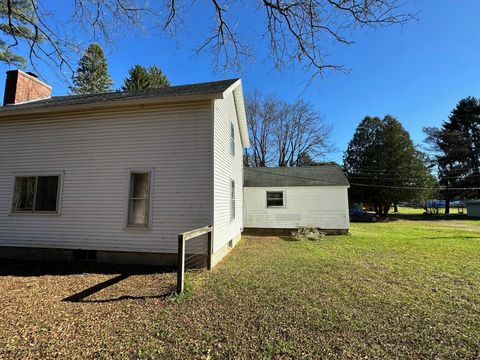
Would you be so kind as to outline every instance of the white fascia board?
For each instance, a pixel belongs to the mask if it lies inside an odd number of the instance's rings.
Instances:
[[[233,93],[236,111],[242,144],[243,148],[249,148],[250,144],[248,132],[247,118],[246,115],[245,104],[241,79],[238,79],[235,83],[230,86],[223,94],[223,99]]]

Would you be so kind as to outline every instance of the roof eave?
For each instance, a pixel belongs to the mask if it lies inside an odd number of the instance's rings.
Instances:
[[[126,99],[121,99],[117,100],[86,104],[74,104],[70,105],[48,106],[38,108],[22,109],[14,109],[0,113],[0,118],[6,118],[19,115],[35,115],[48,114],[60,112],[94,110],[101,109],[116,108],[120,106],[139,105],[152,105],[166,103],[176,103],[213,100],[223,98],[223,93],[211,93],[211,94],[174,96],[154,97],[148,98]],[[9,105],[13,107],[16,105]]]
[[[223,93],[223,99],[233,93],[234,100],[240,134],[242,144],[243,148],[250,148],[250,143],[248,133],[248,129],[244,98],[242,84],[241,79],[239,79],[234,83],[227,89]]]

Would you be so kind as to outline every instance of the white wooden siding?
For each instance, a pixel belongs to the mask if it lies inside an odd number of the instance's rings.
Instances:
[[[349,229],[348,198],[347,187],[328,187],[274,187],[270,188],[264,187],[248,187],[244,188],[245,224],[245,228],[296,228],[300,226],[316,227],[326,229]],[[266,191],[284,191],[284,207],[273,207],[267,208],[266,197]]]
[[[480,217],[480,202],[466,202],[467,214],[470,217]]]
[[[177,233],[211,224],[212,124],[213,115],[211,101],[158,106],[136,107],[98,112],[43,116],[25,119],[0,120],[0,246],[15,246],[153,252],[177,252]],[[60,172],[64,173],[61,215],[21,214],[10,214],[14,172],[33,175],[48,172]],[[126,229],[125,223],[129,176],[127,171],[138,168],[153,168],[152,222],[150,230]]]
[[[241,232],[243,225],[243,215],[242,211],[243,195],[243,153],[233,95],[231,93],[225,100],[215,100],[214,105],[214,156],[213,160],[214,182],[213,194],[214,204],[214,229],[213,233],[214,245],[214,251],[218,250]],[[235,180],[236,207],[235,212],[236,216],[233,222],[230,218],[230,192],[231,180]],[[232,156],[230,150],[230,135],[231,123],[233,123],[235,130],[235,156]]]

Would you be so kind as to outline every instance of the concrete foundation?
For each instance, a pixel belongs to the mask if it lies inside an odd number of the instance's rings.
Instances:
[[[225,255],[226,255],[235,247],[240,240],[242,234],[238,233],[235,237],[231,239],[229,243],[226,244],[212,255],[212,267],[213,267],[221,261]]]
[[[97,251],[87,251],[68,249],[36,248],[24,247],[0,247],[0,259],[28,260],[51,261],[62,261],[69,262],[78,260],[80,261],[111,264],[124,264],[147,265],[171,267],[175,267],[177,263],[177,254],[165,253],[141,253],[137,252]],[[78,256],[79,252],[81,256]]]
[[[243,235],[258,236],[292,236],[292,233],[294,233],[299,229],[293,228],[245,228],[243,234]],[[319,232],[323,232],[329,235],[343,235],[348,234],[348,229],[318,229]]]
[[[107,264],[119,264],[146,265],[168,267],[177,267],[177,253],[154,253],[93,250],[60,249],[48,248],[18,247],[0,247],[0,259],[27,260],[50,261],[62,261],[66,262],[79,261]],[[237,244],[241,237],[241,233],[231,239],[231,241],[215,252],[212,256],[212,265],[214,266]],[[192,268],[205,266],[207,262],[207,257],[206,253],[203,258],[197,254],[187,254],[186,255],[187,260],[191,256],[195,256],[195,262],[187,265]]]

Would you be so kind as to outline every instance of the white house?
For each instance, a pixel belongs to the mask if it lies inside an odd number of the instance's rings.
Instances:
[[[94,95],[50,97],[51,88],[31,75],[17,70],[7,72],[4,107],[0,108],[0,257],[28,257],[45,258],[72,257],[75,251],[86,251],[98,261],[163,264],[175,262],[177,250],[177,234],[205,226],[213,226],[213,262],[218,261],[239,240],[243,226],[242,152],[249,144],[241,81],[237,79],[170,87],[138,92],[118,92]]]
[[[266,229],[288,230],[303,227],[317,228],[329,233],[348,233],[349,225],[348,190],[349,184],[341,168],[335,164],[309,167],[254,168],[245,168],[244,175],[244,199],[245,229],[253,230]]]

